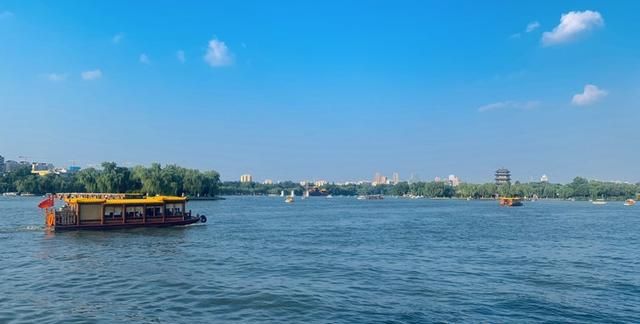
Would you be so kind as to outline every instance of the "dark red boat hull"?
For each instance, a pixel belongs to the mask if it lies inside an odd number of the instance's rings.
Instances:
[[[194,217],[192,218],[183,220],[175,221],[171,221],[151,223],[123,223],[101,224],[93,224],[71,225],[62,226],[57,225],[52,229],[56,231],[90,230],[105,230],[116,229],[139,228],[148,228],[150,227],[155,228],[162,227],[181,226],[188,225],[200,222],[202,220],[198,217]]]

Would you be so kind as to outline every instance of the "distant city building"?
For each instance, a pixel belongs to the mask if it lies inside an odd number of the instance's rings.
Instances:
[[[305,186],[307,185],[308,181],[303,181],[305,180],[301,181],[300,180],[299,185],[304,187]]]
[[[441,182],[442,181],[440,177],[438,176],[437,175],[434,179],[434,182]]]
[[[319,187],[327,185],[329,183],[325,180],[318,180],[314,182],[315,186]]]
[[[53,172],[55,168],[53,164],[49,163],[39,162],[33,162],[31,165],[31,173],[33,174],[37,174],[41,176],[44,176]]]
[[[13,160],[7,160],[4,164],[4,171],[8,173],[16,171],[20,166],[20,163],[17,162]]]
[[[79,166],[69,166],[67,169],[67,173],[73,173],[71,174],[79,172],[81,169],[81,167]]]
[[[273,184],[273,180],[269,179],[267,179],[263,181],[263,184],[267,185],[271,185]]]
[[[396,185],[397,184],[400,182],[399,175],[397,172],[394,172],[392,176],[392,184]]]
[[[495,171],[495,181],[496,185],[506,184],[510,184],[511,180],[511,176],[509,170],[505,168],[502,168]]]
[[[389,179],[385,176],[380,174],[381,173],[376,172],[373,180],[372,183],[373,186],[379,185],[388,184],[390,183]]]
[[[5,172],[5,164],[4,157],[0,155],[0,174],[6,173]]]
[[[548,183],[549,181],[549,180],[546,174],[545,174],[540,178],[540,182],[544,183]]]
[[[449,175],[448,178],[449,184],[454,187],[457,187],[461,182],[461,180],[456,176],[452,174],[453,175]]]
[[[249,183],[253,182],[252,175],[248,174],[244,174],[240,176],[240,182],[243,183]]]

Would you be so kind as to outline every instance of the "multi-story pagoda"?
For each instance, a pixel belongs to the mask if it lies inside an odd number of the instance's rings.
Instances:
[[[510,172],[507,168],[501,168],[495,171],[495,181],[496,185],[506,184],[510,184],[511,179]]]

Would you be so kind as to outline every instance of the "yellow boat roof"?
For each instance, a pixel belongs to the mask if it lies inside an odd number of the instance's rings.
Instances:
[[[170,196],[154,196],[152,197],[141,198],[127,199],[112,199],[90,198],[72,198],[66,199],[66,202],[70,204],[94,204],[117,205],[132,205],[155,204],[173,203],[180,202],[184,202],[188,199],[186,197]]]

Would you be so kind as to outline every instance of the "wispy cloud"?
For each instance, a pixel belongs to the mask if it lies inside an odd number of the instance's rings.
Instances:
[[[96,80],[102,77],[102,73],[100,69],[94,69],[96,70],[91,70],[82,72],[81,75],[82,79],[87,81]]]
[[[65,73],[48,73],[43,75],[43,77],[49,81],[54,82],[58,82],[65,81],[67,78],[67,74]]]
[[[140,63],[148,65],[149,64],[151,64],[151,62],[147,54],[143,53],[141,55],[140,53],[139,59]]]
[[[185,63],[186,60],[185,53],[183,50],[178,50],[176,53],[176,57],[180,63]]]
[[[206,54],[205,53],[204,59],[210,66],[215,67],[219,67],[231,65],[233,62],[233,58],[231,53],[225,43],[213,37],[209,42]]]
[[[540,23],[537,21],[533,21],[528,24],[525,30],[526,33],[528,33],[532,32],[538,28],[540,27]]]
[[[530,33],[540,27],[540,23],[537,21],[533,21],[528,24],[523,32],[519,32],[511,35],[510,38],[515,39],[520,38],[522,35],[522,33]]]
[[[118,44],[124,39],[125,35],[122,33],[117,33],[119,34],[114,35],[111,40],[113,44]]]
[[[478,109],[479,112],[484,112],[503,109],[510,109],[527,110],[535,108],[539,105],[539,101],[528,101],[524,102],[514,101],[502,101],[488,104],[480,107]]]
[[[543,46],[550,46],[563,43],[569,41],[590,30],[604,25],[604,20],[599,12],[587,10],[585,11],[572,11],[562,15],[560,20],[560,24],[553,29],[552,31],[543,33],[542,42]]]
[[[10,11],[5,11],[7,10],[0,12],[0,20],[4,19],[8,19],[13,17],[14,15],[14,13]]]
[[[591,84],[587,84],[584,88],[583,92],[574,95],[571,101],[573,105],[584,106],[592,104],[598,101],[608,95],[608,91],[604,90],[605,89],[600,89],[596,86]]]

